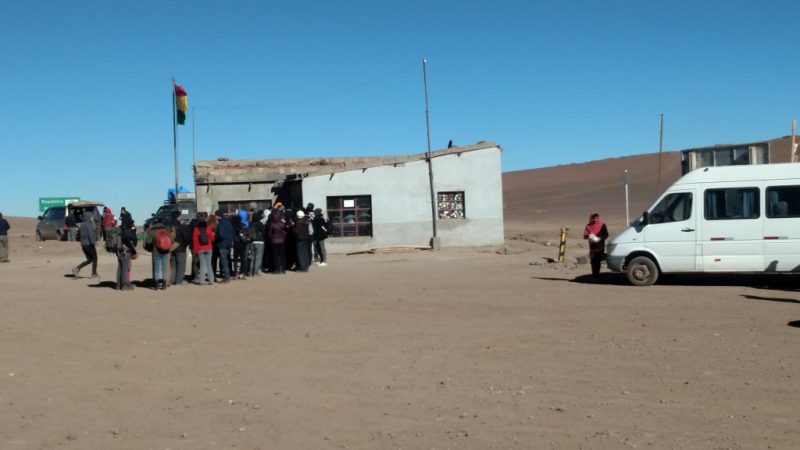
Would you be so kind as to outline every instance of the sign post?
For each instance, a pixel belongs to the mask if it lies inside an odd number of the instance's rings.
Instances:
[[[629,213],[629,173],[627,169],[623,171],[622,180],[624,184],[625,194],[625,200],[626,222],[626,226],[630,224]]]

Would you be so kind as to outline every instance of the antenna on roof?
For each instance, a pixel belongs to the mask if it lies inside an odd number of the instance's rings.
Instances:
[[[658,165],[657,172],[658,170],[657,179],[657,191],[656,196],[660,195],[661,191],[660,192],[661,172],[661,165],[663,145],[664,121],[664,115],[662,112],[660,115],[660,131],[659,146]]]

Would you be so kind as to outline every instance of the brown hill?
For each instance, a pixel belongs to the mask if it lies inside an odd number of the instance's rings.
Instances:
[[[659,193],[681,176],[680,152],[664,152],[662,156],[660,190],[658,187],[658,153],[648,154],[503,173],[504,206],[507,236],[516,231],[545,230],[558,230],[563,224],[574,230],[582,229],[590,213],[599,212],[611,229],[620,230],[625,224],[625,193],[622,175],[625,169],[629,174],[629,189],[630,219],[632,220],[654,201]]]

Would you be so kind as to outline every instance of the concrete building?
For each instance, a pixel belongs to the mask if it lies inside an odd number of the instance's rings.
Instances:
[[[241,209],[269,209],[277,200],[293,211],[309,203],[323,209],[332,223],[334,232],[325,243],[329,251],[341,253],[380,247],[406,245],[429,246],[433,235],[434,215],[439,242],[442,247],[498,245],[503,243],[503,209],[501,167],[501,148],[492,142],[482,141],[474,145],[449,148],[432,152],[431,162],[436,203],[432,208],[428,165],[426,153],[391,157],[309,158],[286,159],[197,161],[195,165],[196,197],[199,211],[215,211],[221,208],[226,214]]]
[[[697,168],[709,166],[738,165],[747,165],[792,162],[792,136],[786,136],[769,140],[738,144],[722,144],[706,147],[701,147],[682,150],[682,173],[685,174]]]

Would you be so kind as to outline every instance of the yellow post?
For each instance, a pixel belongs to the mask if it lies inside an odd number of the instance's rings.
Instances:
[[[561,227],[560,242],[558,260],[558,262],[564,262],[566,246],[567,234],[568,228],[564,226]]]

